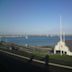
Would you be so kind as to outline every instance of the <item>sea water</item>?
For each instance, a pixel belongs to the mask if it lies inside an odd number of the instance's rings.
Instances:
[[[60,36],[51,36],[53,37],[49,36],[48,37],[46,36],[28,36],[28,38],[22,37],[13,37],[1,38],[1,40],[14,43],[21,45],[25,45],[28,44],[26,45],[37,46],[52,46],[56,45],[59,40],[60,40],[59,37]],[[65,40],[72,40],[72,36],[67,36],[66,35]]]

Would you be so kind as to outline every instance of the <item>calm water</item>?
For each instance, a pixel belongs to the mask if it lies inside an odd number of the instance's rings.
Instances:
[[[57,36],[49,37],[41,36],[43,37],[37,36],[28,36],[28,39],[27,39],[24,37],[19,37],[9,38],[11,37],[7,38],[2,38],[3,41],[12,42],[13,42],[20,45],[25,45],[26,44],[36,46],[43,46],[54,45],[59,41],[59,37]],[[72,40],[72,36],[66,36],[65,39],[68,40]]]

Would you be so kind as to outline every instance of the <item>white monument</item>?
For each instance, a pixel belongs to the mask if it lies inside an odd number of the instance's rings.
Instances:
[[[62,26],[61,19],[61,15],[60,18],[60,40],[57,44],[56,46],[55,44],[54,53],[54,54],[58,54],[62,55],[66,54],[67,55],[72,55],[72,53],[67,45],[66,46],[65,39],[65,34],[64,32],[64,36],[63,38]]]

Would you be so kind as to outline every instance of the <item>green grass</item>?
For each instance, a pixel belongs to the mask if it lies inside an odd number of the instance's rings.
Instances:
[[[65,65],[72,66],[72,56],[64,55],[60,56],[62,55],[49,55],[49,62],[60,64]],[[44,60],[44,58],[48,53],[38,51],[34,51],[33,53],[36,59],[43,60]]]
[[[72,56],[62,55],[63,56],[59,55],[49,55],[50,62],[57,63],[57,64],[61,64],[65,65],[72,66]]]
[[[50,59],[54,59],[67,61],[71,61],[72,63],[72,56],[64,55],[60,56],[62,55],[49,55]]]

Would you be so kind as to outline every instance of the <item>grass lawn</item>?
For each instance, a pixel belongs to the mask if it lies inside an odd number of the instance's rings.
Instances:
[[[72,56],[64,55],[60,56],[62,55],[49,55],[49,62],[60,64],[65,65],[72,66]],[[45,59],[42,59],[46,56],[44,55],[47,55],[47,53],[41,53],[37,52],[39,53],[35,52],[34,54],[36,58],[36,59],[43,60]]]
[[[50,62],[61,64],[65,65],[72,66],[72,56],[62,55],[63,56],[59,55],[49,55]]]
[[[49,55],[50,59],[54,59],[67,61],[71,61],[72,63],[72,56],[64,55],[60,56],[62,55]]]

